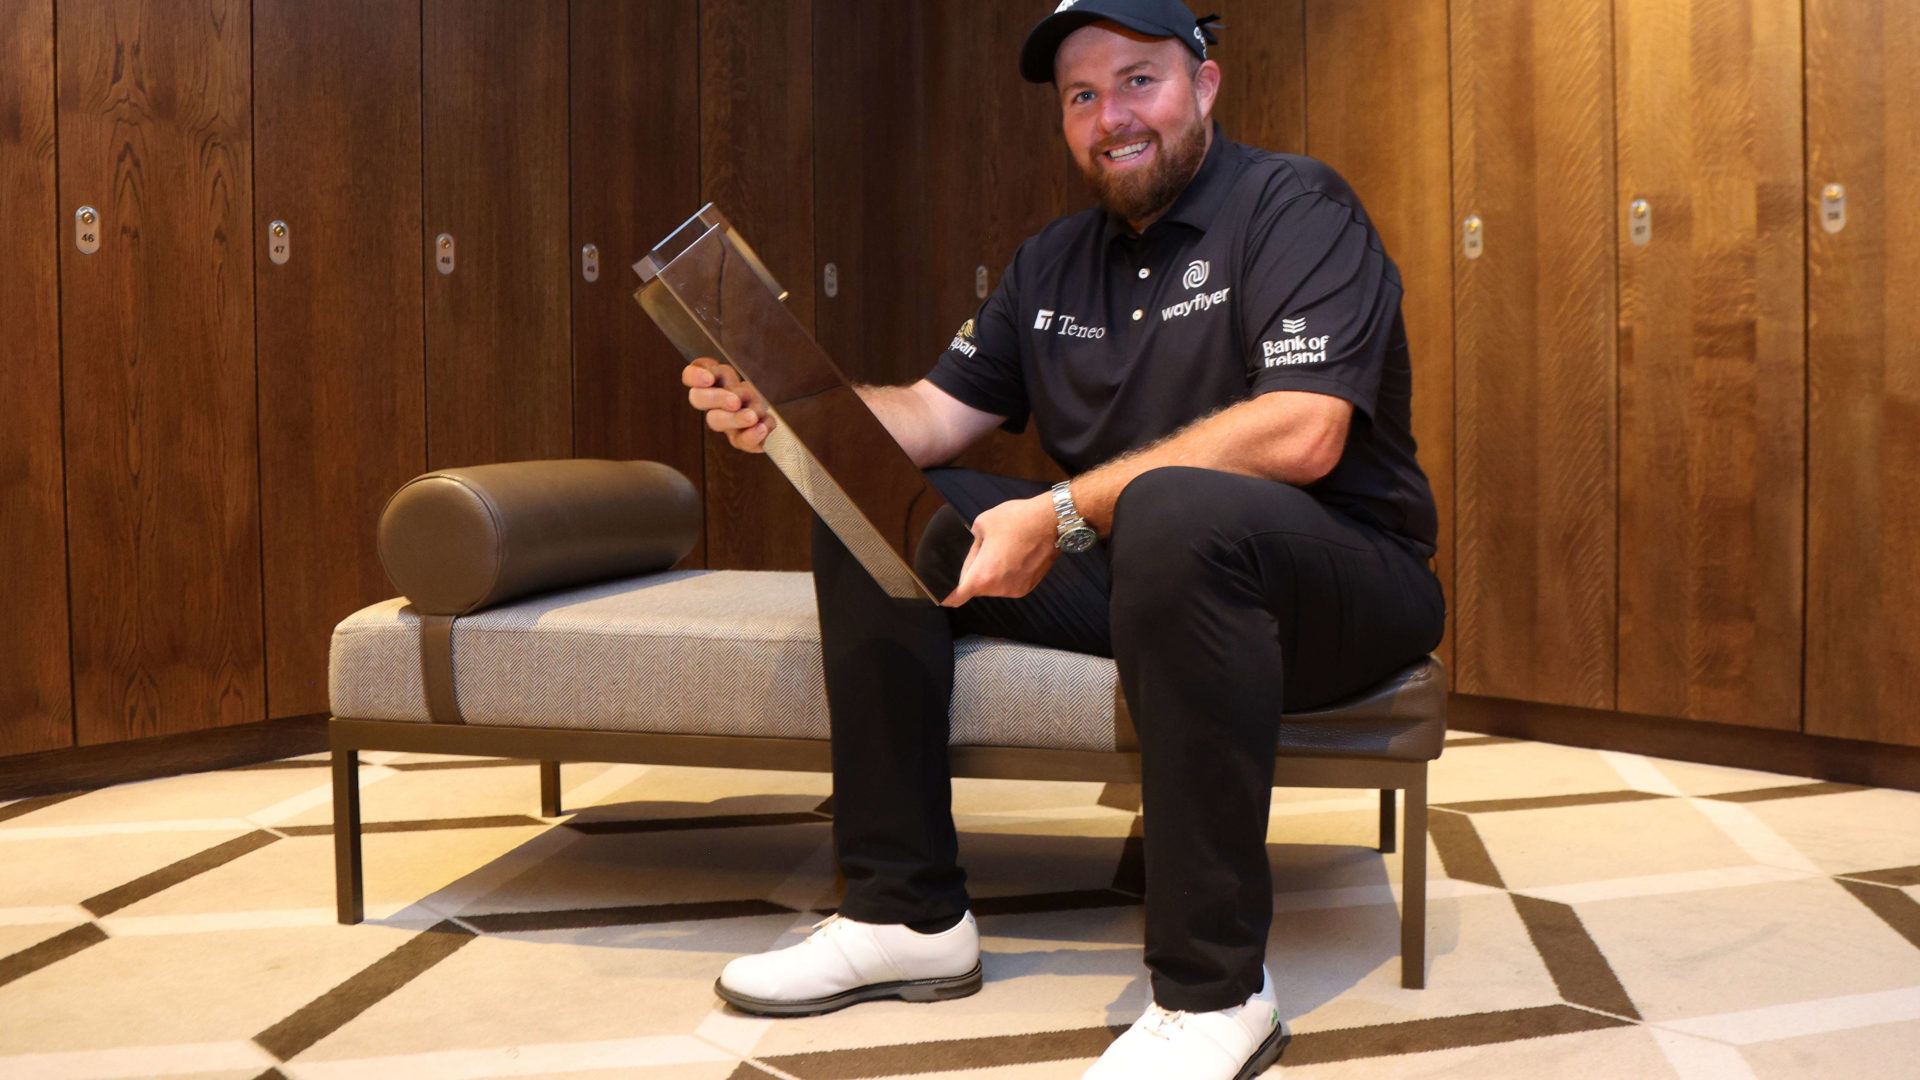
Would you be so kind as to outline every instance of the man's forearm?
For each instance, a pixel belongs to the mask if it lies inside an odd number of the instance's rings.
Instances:
[[[1077,510],[1100,535],[1109,534],[1118,496],[1133,479],[1155,467],[1184,466],[1256,476],[1302,485],[1323,477],[1337,462],[1346,437],[1348,407],[1335,399],[1274,393],[1249,400],[1202,418],[1167,437],[1073,478],[1070,488]]]

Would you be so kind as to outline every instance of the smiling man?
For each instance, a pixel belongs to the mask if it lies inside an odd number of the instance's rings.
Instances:
[[[1019,59],[1023,77],[1057,88],[1066,147],[1100,205],[1052,223],[1022,246],[994,292],[921,382],[859,391],[894,436],[972,526],[972,550],[953,553],[959,583],[942,608],[891,601],[824,525],[815,522],[813,557],[833,739],[836,850],[848,883],[844,905],[800,945],[731,961],[715,987],[722,998],[752,1013],[804,1016],[883,996],[925,1001],[967,995],[981,987],[978,936],[958,859],[946,753],[955,635],[976,632],[1114,658],[1141,744],[1146,867],[1146,955],[1154,1002],[1086,1074],[1090,1078],[1245,1080],[1274,1063],[1286,1038],[1265,960],[1273,891],[1265,846],[1279,718],[1368,688],[1436,646],[1445,606],[1432,570],[1436,511],[1410,435],[1410,372],[1398,274],[1353,191],[1323,163],[1231,143],[1210,120],[1221,78],[1208,28],[1177,0],[1069,0],[1032,30]],[[684,369],[691,403],[740,450],[761,451],[769,423],[752,392],[727,368],[705,359]],[[1047,485],[940,466],[999,425],[1018,432],[1030,419],[1069,481]]]

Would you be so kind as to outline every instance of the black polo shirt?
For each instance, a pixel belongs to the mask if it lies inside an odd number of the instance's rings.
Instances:
[[[1228,141],[1219,130],[1197,176],[1170,209],[1140,235],[1098,207],[1053,222],[1021,246],[994,292],[955,338],[927,378],[968,406],[1003,417],[1008,431],[1021,432],[1031,414],[1044,449],[1070,476],[1093,468],[1229,405],[1274,390],[1310,391],[1349,400],[1356,410],[1341,460],[1332,472],[1306,489],[1328,505],[1433,550],[1438,524],[1429,484],[1417,463],[1411,429],[1409,352],[1400,313],[1401,279],[1356,195],[1332,169],[1311,158],[1267,152]]]

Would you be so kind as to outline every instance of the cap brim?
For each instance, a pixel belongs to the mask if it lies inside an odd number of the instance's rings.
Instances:
[[[1129,16],[1082,10],[1068,10],[1053,14],[1042,20],[1030,33],[1022,47],[1019,66],[1022,77],[1031,83],[1048,83],[1054,81],[1055,59],[1058,49],[1066,37],[1084,26],[1101,21],[1112,22],[1144,34],[1160,37],[1170,36],[1159,26],[1144,23]]]

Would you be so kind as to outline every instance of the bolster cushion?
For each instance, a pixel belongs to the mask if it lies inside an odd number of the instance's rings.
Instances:
[[[697,541],[701,523],[700,497],[688,478],[662,463],[576,459],[506,463],[440,470],[412,479],[390,498],[378,525],[378,551],[389,579],[422,615],[461,616],[538,592],[665,569],[687,554]]]

